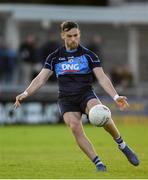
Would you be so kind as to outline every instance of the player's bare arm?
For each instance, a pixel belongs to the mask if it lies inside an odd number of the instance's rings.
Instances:
[[[45,84],[48,79],[52,74],[52,73],[53,72],[48,69],[43,68],[37,76],[33,79],[31,83],[25,91],[17,96],[16,96],[15,107],[16,108],[20,106],[20,101],[21,101],[34,93],[41,87]]]
[[[114,87],[113,86],[112,82],[110,80],[104,72],[102,68],[101,67],[97,67],[93,69],[93,71],[99,83],[104,89],[115,101],[121,110],[122,110],[126,109],[129,105],[127,101],[127,97],[123,96],[119,96]]]

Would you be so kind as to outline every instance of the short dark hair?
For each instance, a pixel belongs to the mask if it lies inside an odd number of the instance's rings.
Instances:
[[[70,21],[64,21],[61,25],[61,30],[62,32],[66,32],[74,28],[78,28],[79,30],[79,26],[76,22]]]

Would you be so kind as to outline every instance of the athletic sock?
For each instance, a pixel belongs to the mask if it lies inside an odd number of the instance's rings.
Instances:
[[[93,160],[92,162],[97,166],[97,165],[102,164],[103,164],[102,161],[101,162],[98,156],[96,156]]]
[[[121,150],[125,148],[126,145],[125,140],[124,142],[121,136],[119,137],[114,139],[118,145]]]

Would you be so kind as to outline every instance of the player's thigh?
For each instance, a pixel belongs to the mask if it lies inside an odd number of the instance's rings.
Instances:
[[[65,112],[63,116],[64,121],[69,127],[76,126],[80,124],[81,124],[81,113],[79,112]]]
[[[96,98],[94,98],[90,99],[87,103],[87,105],[85,111],[87,114],[88,114],[91,108],[96,105],[98,104],[102,104],[100,100]]]

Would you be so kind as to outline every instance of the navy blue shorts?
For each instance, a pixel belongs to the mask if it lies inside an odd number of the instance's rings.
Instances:
[[[72,95],[63,97],[61,97],[58,99],[58,103],[60,110],[61,115],[64,116],[62,115],[66,112],[80,112],[85,114],[85,110],[87,105],[87,102],[91,99],[96,98],[97,100],[97,97],[95,93],[94,94],[93,90],[89,90],[85,92],[86,93],[76,95]]]

